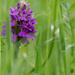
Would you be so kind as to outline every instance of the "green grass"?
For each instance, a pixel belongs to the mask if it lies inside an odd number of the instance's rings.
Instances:
[[[1,25],[0,27],[0,75],[1,75]],[[1,8],[0,10],[0,26],[1,24]],[[2,6],[1,2],[3,1],[1,0],[0,3],[0,8]]]
[[[35,41],[30,41],[30,44],[26,45],[28,46],[23,46],[21,45],[19,49],[18,58],[14,59],[14,55],[15,49],[16,49],[18,44],[14,43],[14,45],[11,41],[11,39],[10,19],[9,14],[10,6],[12,7],[17,6],[17,2],[20,0],[0,0],[0,35],[0,51],[2,50],[2,53],[0,52],[0,75],[75,75],[75,1],[73,0],[28,0],[28,1],[30,4],[31,8],[34,12],[38,25],[35,25],[35,27],[37,31],[37,36],[35,37]],[[5,37],[1,36],[2,26],[2,24],[1,24],[5,19],[6,21],[7,40]],[[54,28],[52,31],[52,26],[54,26]],[[59,32],[58,30],[59,28]]]

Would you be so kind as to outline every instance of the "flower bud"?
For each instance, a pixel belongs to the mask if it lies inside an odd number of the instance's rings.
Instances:
[[[17,5],[17,8],[20,9],[20,4],[21,6],[20,2],[20,0]]]

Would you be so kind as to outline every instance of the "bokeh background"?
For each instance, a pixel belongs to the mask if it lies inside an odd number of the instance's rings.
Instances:
[[[35,41],[31,41],[29,42],[31,43],[26,46],[21,45],[19,49],[19,59],[15,61],[17,62],[15,63],[16,64],[12,63],[13,59],[13,55],[12,54],[15,47],[13,43],[10,40],[10,21],[9,16],[10,6],[12,7],[16,7],[19,0],[0,0],[0,45],[1,43],[0,48],[2,51],[2,53],[0,53],[1,65],[1,75],[71,75],[75,75],[75,0],[28,0],[29,4],[30,2],[31,10],[35,11],[34,12],[34,17],[36,17],[36,22],[37,20],[38,25],[35,25],[35,27],[37,31],[37,36],[35,37]],[[1,23],[5,20],[7,21],[7,25],[8,31],[7,38],[2,36],[1,35],[2,27],[1,29],[2,25]],[[42,66],[43,64],[46,59],[47,62],[43,68]],[[65,62],[66,59],[66,64]],[[11,67],[10,65],[11,62]],[[67,71],[67,74],[66,73]]]

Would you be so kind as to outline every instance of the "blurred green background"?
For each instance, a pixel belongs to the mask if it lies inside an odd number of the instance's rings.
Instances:
[[[38,25],[35,25],[35,27],[37,31],[37,36],[35,37],[35,41],[30,41],[30,45],[29,43],[26,47],[24,46],[20,46],[19,53],[19,59],[15,61],[17,62],[15,64],[11,61],[13,61],[13,54],[12,54],[15,47],[13,43],[10,42],[10,29],[9,24],[10,26],[9,19],[9,14],[10,6],[12,7],[16,7],[19,0],[0,0],[0,38],[1,44],[0,46],[2,51],[1,56],[1,75],[75,75],[75,0],[28,0],[29,4],[30,2],[31,10],[35,11],[34,12],[34,17],[36,17],[36,22],[37,20]],[[8,32],[7,37],[8,37],[6,40],[6,38],[2,36],[1,37],[2,25],[1,23],[5,20],[7,21]],[[46,59],[47,62],[43,68],[42,66],[43,64]],[[11,63],[11,67],[10,65]]]

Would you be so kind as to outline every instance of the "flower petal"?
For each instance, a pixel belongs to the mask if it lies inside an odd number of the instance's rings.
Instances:
[[[1,33],[2,36],[5,36],[6,32],[5,28]]]
[[[13,19],[11,22],[11,26],[15,26],[15,21]]]

